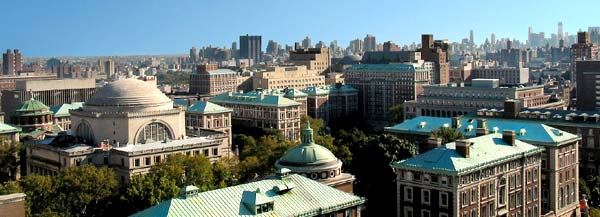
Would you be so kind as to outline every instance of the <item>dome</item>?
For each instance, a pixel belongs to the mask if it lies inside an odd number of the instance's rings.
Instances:
[[[344,57],[338,62],[339,64],[348,65],[360,63],[362,61],[362,57],[358,55],[348,55]]]
[[[332,152],[328,149],[320,145],[314,143],[313,139],[312,130],[307,123],[307,127],[303,130],[302,144],[294,147],[287,151],[277,162],[277,166],[303,166],[320,165],[330,163],[336,163],[339,161]]]
[[[32,99],[25,101],[17,106],[16,110],[14,111],[21,112],[31,112],[40,111],[49,110],[50,108],[40,101],[36,100],[32,98]]]
[[[121,111],[124,109],[132,109],[155,108],[155,110],[173,109],[173,102],[157,88],[147,84],[146,82],[136,79],[123,79],[121,80],[117,80],[106,85],[98,91],[89,99],[84,103],[84,110],[90,110],[95,111],[99,110],[106,111]]]

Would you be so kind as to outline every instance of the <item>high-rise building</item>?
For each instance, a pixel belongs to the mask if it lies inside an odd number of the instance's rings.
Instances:
[[[240,46],[239,57],[242,59],[253,59],[255,64],[262,62],[262,36],[252,36],[246,35],[244,36],[240,36]]]
[[[262,89],[275,89],[294,88],[301,89],[313,86],[325,85],[325,76],[320,75],[320,71],[307,69],[307,67],[303,65],[299,65],[297,66],[278,66],[269,68],[265,71],[256,72],[252,78],[252,85],[253,89],[261,88]]]
[[[22,55],[18,49],[14,49],[12,52],[10,49],[7,49],[5,54],[4,52],[3,54],[2,75],[18,75],[16,74],[23,70],[22,69],[23,63],[22,59]]]
[[[345,74],[345,84],[355,88],[359,90],[359,111],[364,119],[378,128],[388,124],[389,118],[389,112],[392,107],[414,99],[419,95],[422,90],[422,86],[430,83],[430,75],[432,71],[433,63],[429,62],[421,63],[397,64],[360,64],[354,65],[346,69]]]
[[[558,29],[557,33],[558,37],[559,40],[564,39],[563,26],[563,24],[561,20],[559,23],[558,21]]]
[[[473,30],[470,30],[469,39],[469,45],[471,45],[471,46],[475,44],[474,41],[474,35]]]
[[[571,72],[577,72],[576,66],[576,61],[581,60],[598,60],[598,54],[599,50],[597,44],[590,43],[590,34],[587,32],[578,32],[577,37],[577,43],[571,46]],[[577,73],[571,73],[572,76],[571,81],[577,85]]]
[[[267,45],[266,52],[267,55],[276,56],[277,56],[280,49],[280,45],[276,42],[272,40],[269,40]]]
[[[383,52],[399,51],[401,50],[400,46],[399,46],[396,44],[390,41],[388,41],[383,43]]]
[[[377,51],[377,48],[376,37],[368,33],[364,39],[364,51],[368,52],[371,51]]]
[[[197,94],[209,96],[214,96],[223,93],[232,92],[236,92],[237,84],[237,73],[231,70],[227,69],[218,69],[218,66],[215,64],[201,64],[197,66],[195,71],[190,74],[189,88],[189,93],[193,94]]]
[[[115,65],[113,60],[111,59],[106,60],[102,59],[101,59],[99,60],[98,61],[99,67],[99,71],[103,73],[109,78],[111,78],[115,73]]]
[[[363,41],[357,38],[357,39],[351,41],[350,44],[349,48],[350,52],[354,53],[355,54],[361,55],[364,51],[364,46]]]
[[[310,37],[306,36],[306,38],[302,40],[302,48],[312,48],[312,45]]]
[[[492,45],[495,45],[496,43],[496,38],[495,33],[491,33],[491,41]]]
[[[588,31],[590,35],[590,42],[596,44],[600,44],[600,27],[588,27]]]
[[[190,58],[191,64],[192,62],[194,64],[199,63],[200,59],[199,54],[196,48],[194,47],[193,46],[190,50]]]
[[[530,47],[534,46],[533,45],[533,38],[532,40],[533,29],[530,25],[528,28],[528,39],[527,41]]]
[[[449,82],[450,76],[450,67],[448,51],[449,43],[447,40],[434,40],[433,35],[427,34],[422,34],[422,42],[420,51],[422,60],[431,62],[435,63],[433,69],[434,69],[433,74],[431,78],[434,84],[445,84]]]
[[[600,111],[600,60],[577,60],[576,63],[576,72],[573,74],[577,74],[576,87],[577,91],[577,102],[576,104],[577,110],[586,111]]]
[[[306,66],[310,70],[315,70],[319,73],[324,74],[330,71],[331,63],[330,48],[306,48],[298,49],[289,52],[289,57],[288,62],[292,63],[296,65],[302,65]]]

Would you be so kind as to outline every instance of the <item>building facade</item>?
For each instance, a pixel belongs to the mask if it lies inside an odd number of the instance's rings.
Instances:
[[[571,72],[577,72],[577,66],[576,61],[583,60],[598,60],[598,54],[599,50],[598,45],[590,42],[590,36],[588,32],[577,32],[577,43],[571,46]],[[573,83],[577,83],[577,73],[571,73],[571,80]]]
[[[262,62],[262,36],[252,36],[246,35],[244,36],[240,36],[240,45],[239,54],[238,54],[240,59],[253,59],[255,64]]]
[[[232,119],[231,115],[233,110],[228,108],[223,107],[213,103],[205,101],[196,101],[195,103],[186,109],[185,118],[187,131],[189,135],[197,134],[197,136],[202,136],[202,133],[206,131],[215,131],[224,133],[225,140],[224,145],[221,149],[221,153],[227,153],[233,149],[232,144],[232,134],[231,129]]]
[[[442,217],[455,216],[538,216],[542,213],[540,192],[541,188],[541,161],[543,149],[515,139],[515,131],[505,131],[502,135],[496,134],[482,136],[464,140],[459,140],[431,150],[415,157],[391,164],[397,176],[397,190],[398,216],[407,217],[420,216],[425,217],[438,216]]]
[[[22,71],[23,63],[22,55],[20,51],[18,49],[14,49],[12,52],[10,49],[7,49],[5,54],[4,52],[3,54],[2,75],[8,75],[13,76],[18,75],[18,73]]]
[[[301,65],[306,66],[308,70],[316,70],[319,74],[324,75],[330,71],[331,63],[331,58],[329,48],[320,47],[318,48],[306,48],[298,49],[289,52],[289,58],[287,62],[300,66]]]
[[[514,86],[524,84],[529,84],[529,68],[502,67],[492,68],[483,67],[485,68],[476,68],[472,69],[470,75],[464,80],[469,83],[473,79],[498,79],[500,85],[512,85]]]
[[[324,74],[320,76],[318,71],[309,69],[305,66],[287,66],[285,67],[273,67],[265,71],[256,72],[252,78],[252,85],[253,89],[279,89],[292,88],[301,89],[312,86],[326,85]]]
[[[550,101],[551,96],[544,93],[544,86],[510,87],[499,87],[499,79],[473,79],[470,86],[466,86],[461,83],[459,84],[453,83],[446,85],[429,85],[423,87],[423,93],[415,100],[404,103],[404,111],[405,119],[408,119],[419,116],[454,117],[474,112],[482,108],[490,108],[503,109],[505,99],[515,99],[521,101],[524,107],[539,108],[563,108],[565,104],[563,101],[554,102]]]
[[[588,60],[586,61],[576,61],[576,71],[572,74],[577,74],[578,79],[576,81],[577,85],[576,86],[577,100],[576,104],[577,110],[586,111],[600,111],[600,60]]]
[[[421,37],[421,47],[420,51],[422,60],[434,63],[433,72],[431,77],[432,83],[437,84],[445,84],[449,82],[450,76],[450,65],[448,52],[449,42],[446,40],[434,40],[433,35],[423,34]]]
[[[355,65],[347,69],[345,73],[345,84],[358,89],[358,93],[359,111],[363,118],[372,124],[381,127],[387,124],[389,112],[390,108],[408,101],[413,100],[422,92],[423,85],[430,83],[431,67],[427,67],[426,64],[362,64]]]
[[[208,101],[233,110],[231,117],[233,126],[264,129],[265,128],[275,129],[281,132],[286,139],[292,141],[298,141],[300,138],[300,103],[286,98],[280,95],[260,92],[253,92],[249,93],[226,93],[213,97]]]
[[[304,88],[303,92],[307,94],[307,114],[313,118],[319,119],[323,119],[326,123],[337,118],[349,117],[353,114],[357,114],[359,104],[358,97],[359,93],[358,90],[348,85],[338,84],[332,85],[328,85]]]
[[[196,71],[190,75],[189,92],[191,94],[197,94],[209,96],[213,96],[229,92],[235,92],[238,86],[237,79],[237,73],[231,70],[227,69],[218,69],[218,66],[215,64],[201,64],[203,65],[198,65]]]

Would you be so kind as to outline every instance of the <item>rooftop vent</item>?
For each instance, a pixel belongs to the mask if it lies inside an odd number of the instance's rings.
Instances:
[[[504,130],[503,133],[503,138],[502,136],[503,141],[507,143],[507,144],[514,145],[515,143],[516,138],[515,131],[513,130]]]
[[[456,151],[462,156],[466,158],[469,158],[470,154],[470,150],[471,142],[467,140],[457,140],[455,143]]]
[[[465,132],[469,132],[473,130],[474,126],[473,128],[473,125],[469,125],[465,128]]]
[[[294,183],[289,182],[284,184],[278,185],[273,187],[273,191],[274,191],[278,194],[284,194],[288,192],[296,187]]]
[[[245,191],[242,193],[242,197],[241,201],[245,208],[251,212],[251,214],[255,215],[272,211],[274,208],[274,202],[272,198],[270,198],[262,193],[258,187],[255,191]]]
[[[422,121],[424,122],[420,122],[418,126],[418,128],[424,128],[426,126],[426,122]]]
[[[192,185],[187,185],[189,186],[186,186],[181,189],[180,196],[181,198],[186,199],[192,197],[194,197],[198,195],[200,191],[199,188],[196,187]]]
[[[526,133],[526,129],[525,128],[521,128],[519,131],[518,135],[520,136],[524,136]]]

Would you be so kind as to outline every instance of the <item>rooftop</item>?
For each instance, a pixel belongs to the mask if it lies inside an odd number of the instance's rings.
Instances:
[[[0,123],[0,134],[12,133],[21,132],[21,129],[4,123]]]
[[[54,106],[50,108],[50,111],[52,111],[54,117],[66,117],[70,116],[69,110],[74,110],[78,109],[82,107],[84,103],[82,102],[73,102],[75,103],[67,104],[63,104]]]
[[[403,72],[426,71],[430,71],[417,64],[355,64],[345,70],[348,72],[357,71],[380,72]]]
[[[205,216],[209,217],[216,216],[316,216],[330,212],[364,204],[366,199],[350,194],[344,192],[309,179],[300,175],[293,174],[280,179],[268,179],[235,186],[199,193],[195,196],[184,198],[174,198],[137,213],[131,216]],[[261,213],[254,215],[252,210],[248,209],[247,203],[243,203],[249,199],[249,193],[254,193],[258,195],[256,203],[273,201],[273,210]],[[281,190],[287,186],[286,192]],[[242,196],[246,194],[245,198]]]
[[[187,109],[187,112],[199,113],[204,114],[211,114],[227,112],[231,112],[232,110],[233,109],[226,108],[210,102],[204,101],[196,101],[194,104]]]
[[[297,106],[301,104],[297,102],[286,98],[281,95],[275,95],[259,93],[260,94],[252,93],[225,93],[216,96],[208,100],[211,102],[218,103],[225,103],[244,104],[266,106],[276,107]]]
[[[524,157],[536,153],[542,152],[544,148],[535,146],[518,140],[516,140],[514,145],[507,144],[502,138],[502,134],[491,134],[473,138],[466,140],[471,142],[469,157],[464,157],[456,151],[456,142],[449,143],[444,146],[436,148],[414,157],[391,164],[393,168],[397,168],[417,170],[432,171],[445,174],[455,175],[467,173],[480,168],[509,160]]]
[[[540,123],[508,119],[498,119],[486,117],[489,133],[500,133],[504,130],[514,130],[517,134],[517,139],[534,144],[557,145],[578,139],[578,136]],[[412,133],[425,135],[429,135],[433,131],[445,127],[451,127],[452,122],[451,118],[420,116],[390,127],[385,128],[385,132],[400,133]],[[460,120],[461,125],[458,129],[463,133],[466,138],[471,138],[476,136],[477,122],[477,117],[462,116]]]

